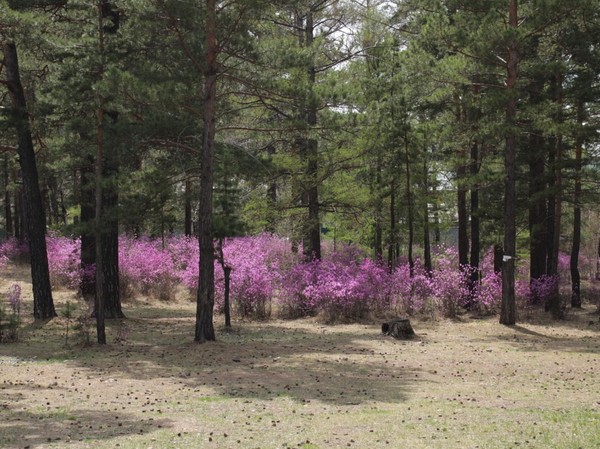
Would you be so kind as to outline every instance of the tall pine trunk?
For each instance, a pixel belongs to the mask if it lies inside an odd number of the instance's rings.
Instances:
[[[578,264],[581,239],[581,205],[582,187],[581,178],[582,162],[583,140],[581,136],[581,130],[576,138],[575,147],[575,186],[574,191],[573,234],[572,245],[570,257],[571,286],[571,306],[579,309],[582,305],[580,279],[580,274]],[[578,99],[576,115],[578,125],[581,129],[584,119],[584,105],[582,100]]]
[[[546,235],[548,227],[546,221],[547,211],[545,171],[544,164],[545,160],[544,139],[536,130],[532,130],[529,139],[529,150],[528,154],[529,158],[529,187],[528,191],[529,199],[529,217],[528,221],[530,238],[529,246],[530,260],[530,280],[533,281],[546,273],[547,256],[548,252],[547,237]]]
[[[474,294],[479,281],[480,247],[480,228],[479,205],[479,183],[473,182],[471,186],[470,196],[471,204],[471,217],[470,226],[471,234],[470,257],[470,265],[472,271],[470,275],[470,289],[472,294]],[[475,139],[471,147],[471,152],[470,173],[473,178],[479,173],[479,148],[478,143]]]
[[[25,223],[23,207],[23,191],[22,187],[16,187],[14,194],[14,234],[15,238],[21,241],[27,239],[27,233],[25,229]]]
[[[13,107],[12,111],[15,122],[18,140],[17,148],[23,183],[24,204],[31,262],[31,268],[34,303],[34,317],[41,320],[53,318],[56,314],[52,296],[49,273],[46,243],[45,239],[46,225],[42,198],[39,185],[38,174],[25,96],[19,73],[19,65],[16,45],[11,42],[3,42],[4,63],[6,70],[6,82],[12,99]]]
[[[105,166],[103,176],[104,183],[102,195],[103,209],[102,246],[103,274],[104,312],[105,318],[125,318],[121,305],[119,271],[119,250],[118,205],[118,187],[115,180],[116,174],[116,168],[114,159],[114,154],[110,154],[114,151],[114,145],[111,149],[105,148]]]
[[[502,270],[502,297],[500,323],[506,325],[514,325],[516,320],[515,277],[516,235],[516,170],[517,132],[515,128],[517,111],[517,99],[516,85],[518,74],[518,46],[516,37],[513,37],[508,46],[507,69],[506,85],[507,91],[506,117],[507,131],[504,155],[505,181],[504,214],[504,242],[503,246],[504,252]],[[509,15],[508,26],[515,32],[518,26],[518,11],[517,0],[509,0]]]
[[[374,251],[376,260],[380,262],[383,260],[383,204],[382,181],[382,159],[380,151],[378,151],[376,159],[375,174],[375,180],[374,193],[375,197],[374,214]]]
[[[303,150],[305,155],[307,166],[307,180],[306,193],[308,212],[308,219],[303,242],[304,246],[304,256],[308,261],[321,259],[320,215],[319,196],[319,188],[318,171],[319,167],[318,152],[318,140],[304,137],[303,142],[304,146]],[[305,119],[307,131],[311,132],[317,123],[317,107],[314,89],[316,81],[316,70],[314,61],[311,57],[307,70],[308,78],[307,106]],[[312,48],[314,40],[314,27],[312,10],[308,10],[306,15],[305,34],[305,42],[308,49]]]
[[[213,225],[213,174],[215,147],[216,103],[218,68],[217,21],[216,0],[206,0],[207,13],[205,27],[205,60],[206,64],[204,92],[204,126],[200,184],[199,219],[199,245],[200,249],[199,276],[195,332],[195,341],[200,342],[212,341],[216,339],[213,321],[214,295],[214,258]]]
[[[95,200],[94,159],[90,154],[84,161],[80,169],[81,176],[79,197],[80,201],[80,266],[83,272],[79,289],[83,297],[90,300],[94,297],[96,290],[95,277],[91,274],[96,261],[96,246],[94,229],[95,211]]]
[[[105,222],[104,217],[105,212],[103,187],[105,158],[104,149],[105,105],[105,98],[99,95],[98,99],[97,122],[97,140],[95,168],[95,245],[96,251],[95,258],[96,262],[95,273],[96,290],[94,311],[96,319],[97,342],[102,345],[106,344],[105,319],[105,306],[104,255],[103,246],[104,242],[103,235]],[[97,2],[98,14],[98,49],[100,57],[98,72],[100,79],[104,76],[105,68],[104,16],[107,0],[101,0]]]
[[[4,210],[5,220],[6,232],[8,236],[14,236],[13,226],[13,222],[11,206],[10,188],[9,190],[10,182],[10,175],[8,159],[8,155],[6,152],[4,155],[3,167],[4,187]]]
[[[548,258],[548,275],[558,277],[559,275],[559,269],[558,264],[559,260],[560,240],[562,213],[562,180],[563,138],[561,134],[557,134],[554,139],[554,148],[550,148],[555,152],[555,159],[553,169],[554,188],[552,194],[554,210],[552,231],[551,238],[552,244],[551,251]],[[547,303],[547,308],[555,319],[561,318],[563,314],[561,309],[558,279],[553,285],[553,290]],[[562,123],[562,75],[560,74],[553,77],[553,83],[555,90],[555,101],[559,108],[557,119],[558,123]]]
[[[473,139],[470,150],[470,159],[469,170],[471,178],[470,191],[470,235],[471,239],[470,246],[470,265],[471,269],[470,278],[470,293],[472,298],[474,298],[480,277],[480,272],[479,268],[480,262],[480,222],[479,199],[479,183],[477,182],[480,166],[480,143],[476,135]],[[472,88],[473,94],[473,105],[470,107],[468,119],[473,128],[477,128],[481,113],[479,106],[479,87],[476,83]]]
[[[405,184],[407,203],[408,239],[408,254],[409,272],[411,279],[414,275],[414,260],[413,255],[414,233],[414,215],[411,184],[411,176],[409,154],[408,132],[406,130],[404,134],[405,163],[406,179]]]
[[[184,203],[184,235],[188,237],[192,236],[192,208],[191,185],[191,181],[187,175],[185,180]]]
[[[424,198],[423,207],[423,244],[424,262],[424,266],[426,273],[431,274],[432,270],[431,240],[430,234],[429,211],[429,173],[427,165],[427,157],[424,158],[423,167],[424,184],[423,193]]]
[[[458,149],[458,164],[456,172],[457,182],[457,203],[458,225],[458,245],[459,269],[469,264],[468,214],[467,211],[467,195],[466,176],[467,172],[466,157],[466,152],[464,148]],[[457,98],[456,113],[456,119],[458,123],[465,121],[461,103]]]
[[[391,273],[396,267],[397,259],[399,255],[397,251],[397,230],[396,201],[396,183],[394,178],[392,178],[390,186],[390,233],[388,243],[388,268]]]

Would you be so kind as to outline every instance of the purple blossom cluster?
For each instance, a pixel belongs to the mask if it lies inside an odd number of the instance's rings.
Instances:
[[[27,253],[28,251],[27,245],[12,237],[5,240],[0,240],[0,265],[4,260],[4,264],[10,260],[14,260],[22,255]]]
[[[553,276],[543,275],[538,278],[531,280],[529,295],[528,297],[530,304],[534,305],[547,303],[550,298],[558,291],[559,283],[559,276],[557,275]]]
[[[267,234],[255,236],[224,239],[222,248],[224,264],[231,268],[230,281],[230,294],[233,306],[241,317],[251,316],[259,318],[266,318],[270,315],[271,303],[283,280],[283,275],[289,267],[295,264],[295,257],[291,253],[286,240]],[[220,262],[215,260],[215,301],[218,308],[222,308],[224,300],[224,271]]]
[[[7,292],[7,299],[12,311],[13,315],[20,316],[22,302],[21,293],[21,288],[19,284],[13,283],[9,288]]]
[[[119,239],[119,279],[124,297],[129,297],[138,292],[156,297],[162,300],[168,300],[172,298],[179,280],[179,274],[176,268],[176,264],[170,253],[164,248],[161,240],[144,237],[134,239],[122,235]]]
[[[256,236],[225,239],[222,243],[222,260],[215,258],[215,305],[218,311],[223,309],[225,290],[223,264],[230,269],[230,298],[233,309],[241,317],[265,318],[270,315],[272,305],[276,305],[281,316],[294,317],[320,314],[330,321],[358,320],[370,314],[380,315],[388,313],[409,314],[436,312],[451,318],[466,306],[482,313],[493,313],[498,310],[502,291],[501,274],[493,272],[493,251],[488,251],[483,257],[477,280],[473,282],[473,267],[465,266],[458,269],[457,248],[441,247],[435,249],[432,272],[427,272],[419,259],[415,260],[412,269],[405,260],[391,272],[386,265],[370,259],[357,245],[324,245],[323,260],[305,263],[292,250],[288,239],[266,234]],[[136,238],[121,235],[119,243],[119,263],[121,287],[124,299],[136,294],[150,295],[165,300],[172,299],[179,284],[194,293],[197,289],[199,264],[198,239],[175,235],[166,239]],[[80,266],[80,240],[52,235],[47,238],[50,272],[53,285],[77,288],[84,274]],[[518,264],[516,287],[517,296],[523,303],[542,304],[556,288],[558,277],[542,277],[529,283],[527,264]],[[0,266],[25,251],[15,239],[0,243]],[[569,256],[562,254],[559,261],[562,272],[567,271]]]
[[[51,234],[46,237],[48,260],[51,283],[54,288],[61,287],[66,287],[76,289],[79,287],[82,277],[82,272],[80,268],[80,240],[62,237]]]
[[[360,319],[371,311],[378,311],[389,308],[392,304],[393,290],[392,277],[383,265],[366,258],[357,259],[352,250],[332,254],[328,259],[295,265],[289,272],[282,275],[282,282],[279,300],[288,316],[294,317],[309,314],[324,313],[328,320],[341,319]]]

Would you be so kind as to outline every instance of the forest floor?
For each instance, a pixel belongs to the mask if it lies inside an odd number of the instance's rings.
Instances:
[[[418,338],[402,342],[382,335],[379,323],[326,326],[315,320],[236,322],[229,333],[217,324],[217,342],[197,345],[193,341],[195,305],[184,299],[171,303],[141,300],[124,304],[127,320],[108,322],[106,347],[84,346],[76,341],[79,333],[71,328],[68,346],[65,341],[67,319],[62,316],[45,323],[24,322],[18,343],[0,344],[0,448],[157,448],[412,448],[600,448],[600,323],[596,306],[589,305],[554,323],[542,312],[530,312],[514,327],[499,326],[497,317],[478,319],[466,315],[459,320],[411,320]],[[26,268],[12,266],[0,275],[0,296],[15,281],[22,285],[27,317],[31,315],[31,290]],[[67,300],[86,310],[70,290],[55,291],[56,310],[62,315]]]

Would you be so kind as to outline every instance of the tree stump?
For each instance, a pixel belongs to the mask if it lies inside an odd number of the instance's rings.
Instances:
[[[382,333],[385,335],[389,335],[397,339],[411,339],[416,336],[408,318],[402,318],[400,319],[396,319],[388,322],[382,323]]]

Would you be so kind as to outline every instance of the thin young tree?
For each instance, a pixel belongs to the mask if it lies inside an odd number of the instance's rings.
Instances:
[[[509,0],[508,17],[508,27],[511,34],[507,43],[506,54],[506,87],[507,99],[505,112],[506,130],[504,157],[505,182],[504,187],[504,252],[502,270],[502,297],[500,319],[500,323],[506,325],[516,325],[515,271],[516,251],[516,168],[517,138],[516,121],[518,100],[516,86],[518,75],[519,54],[516,33],[518,25],[518,7],[517,0]]]
[[[195,332],[195,341],[201,343],[216,340],[213,320],[214,296],[214,253],[213,230],[213,176],[215,149],[215,135],[217,96],[217,84],[219,69],[218,63],[219,47],[217,41],[217,9],[216,0],[206,0],[205,39],[205,55],[204,96],[203,100],[204,108],[204,123],[200,181],[199,222],[199,245],[200,249],[199,276]]]

